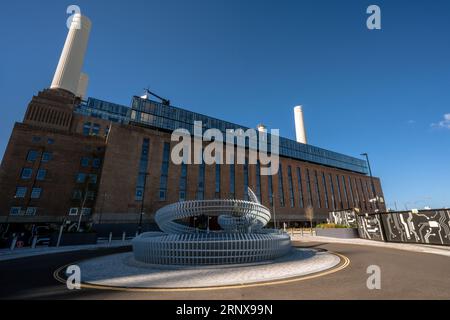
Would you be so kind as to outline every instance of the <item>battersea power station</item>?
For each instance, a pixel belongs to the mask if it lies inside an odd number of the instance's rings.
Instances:
[[[15,123],[0,167],[0,223],[2,232],[28,230],[37,226],[55,226],[75,224],[92,227],[98,231],[134,231],[156,229],[155,212],[167,205],[183,201],[228,199],[248,200],[250,188],[260,203],[272,211],[270,225],[317,223],[326,221],[331,211],[354,209],[367,213],[386,210],[380,179],[372,177],[366,160],[326,150],[307,143],[301,106],[294,107],[293,113],[296,129],[296,141],[279,137],[279,160],[275,174],[260,174],[268,164],[249,162],[250,142],[246,138],[244,163],[176,163],[171,156],[177,141],[172,141],[172,133],[179,128],[194,134],[195,123],[202,122],[201,130],[218,129],[225,137],[227,130],[241,129],[246,132],[249,128],[177,107],[147,90],[144,95],[131,97],[130,107],[85,96],[89,77],[81,72],[92,23],[87,17],[77,14],[73,18],[62,53],[51,84],[31,98],[22,122]],[[196,225],[203,223],[200,218],[183,222]],[[218,225],[217,221],[208,221],[208,228],[214,229]],[[267,131],[264,126],[255,124],[256,132]],[[203,141],[204,148],[209,141]]]

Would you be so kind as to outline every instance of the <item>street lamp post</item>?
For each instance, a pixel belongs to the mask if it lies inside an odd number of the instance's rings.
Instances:
[[[367,161],[369,172],[371,182],[372,190],[374,197],[374,201],[376,209],[379,209],[378,202],[378,197],[376,194],[375,186],[373,177],[370,164],[368,153],[363,153],[360,155],[365,156],[365,157]]]

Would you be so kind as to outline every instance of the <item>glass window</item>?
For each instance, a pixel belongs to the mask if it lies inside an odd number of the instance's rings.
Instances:
[[[92,209],[90,208],[82,208],[81,213],[83,215],[90,215],[92,211]]]
[[[248,189],[249,185],[248,184],[249,180],[248,169],[248,159],[245,159],[245,162],[243,166],[244,176],[244,200],[248,201],[249,198],[248,193]]]
[[[32,142],[35,143],[37,143],[41,141],[41,137],[35,136],[32,137]]]
[[[345,201],[347,204],[347,208],[350,208],[350,205],[348,196],[347,189],[345,181],[345,177],[344,176],[340,176],[342,177],[342,184],[344,193]]]
[[[17,187],[16,189],[15,198],[24,198],[26,196],[27,188],[25,187]]]
[[[180,191],[179,194],[179,199],[183,201],[186,200],[186,196],[187,180],[187,167],[186,163],[182,162],[181,167],[181,172],[179,186]]]
[[[34,162],[37,158],[39,154],[39,152],[35,150],[30,150],[27,155],[27,161],[32,162]]]
[[[97,183],[97,180],[98,178],[96,174],[90,174],[90,183],[95,184]]]
[[[52,161],[52,153],[50,152],[43,152],[42,157],[42,162],[44,162],[45,163],[50,161],[51,159]]]
[[[21,178],[27,180],[25,179],[30,179],[32,175],[32,169],[30,168],[23,168],[21,174]]]
[[[339,177],[337,174],[336,176],[338,196],[338,201],[340,205],[339,209],[343,209],[343,201],[341,193],[341,188],[340,184]]]
[[[47,173],[47,170],[45,169],[39,169],[37,173],[36,180],[40,181],[44,181],[46,177]]]
[[[80,200],[82,197],[82,191],[80,190],[74,190],[72,195],[72,199],[75,200]]]
[[[94,200],[95,198],[95,192],[93,191],[88,191],[86,195],[86,199],[89,200]]]
[[[300,207],[303,208],[304,206],[303,189],[302,181],[301,170],[298,166],[297,169],[297,177],[299,193],[299,199]]]
[[[322,172],[322,181],[324,188],[325,204],[325,208],[327,208],[328,210],[329,206],[328,193],[328,189],[327,187],[325,173]]]
[[[321,203],[321,195],[320,191],[318,177],[316,169],[314,173],[315,177],[315,185],[317,200],[317,207],[320,208],[321,208],[322,204]]]
[[[260,164],[259,160],[257,160],[256,169],[256,195],[259,201],[261,202],[261,171]]]
[[[231,164],[230,165],[230,196],[233,200],[235,197],[235,164],[233,163]]]
[[[31,194],[31,199],[39,199],[41,197],[42,189],[43,188],[33,188]]]
[[[221,177],[221,164],[217,163],[215,165],[215,197],[216,199],[220,199],[220,195]]]
[[[285,205],[284,192],[283,180],[283,176],[282,167],[280,163],[279,165],[278,178],[278,189],[280,204],[281,207],[284,207]]]
[[[86,174],[84,173],[78,173],[76,178],[76,182],[79,183],[84,183],[86,180]]]
[[[329,179],[331,191],[332,205],[332,209],[335,210],[336,210],[337,206],[336,203],[335,190],[333,181],[332,176],[333,175],[329,174]]]
[[[97,136],[99,135],[100,131],[100,125],[96,123],[95,122],[92,128],[92,135]]]
[[[306,171],[306,182],[308,198],[308,207],[312,207],[313,206],[312,199],[311,183],[310,178],[310,172],[308,168]]]
[[[100,168],[101,164],[101,159],[97,158],[94,158],[93,161],[92,165],[94,169],[95,168]]]
[[[26,213],[24,213],[28,216],[35,216],[37,211],[37,208],[35,207],[29,207],[26,209]]]
[[[144,189],[145,189],[147,177],[149,173],[147,172],[148,162],[149,147],[150,141],[148,138],[144,138],[143,140],[140,159],[138,176],[135,195],[135,200],[138,201],[142,201],[143,199]]]
[[[88,167],[90,162],[90,161],[89,157],[82,157],[81,160],[81,166],[84,167]]]
[[[288,167],[288,180],[289,190],[290,206],[293,207],[295,206],[294,191],[293,187],[292,170],[290,164]]]
[[[47,144],[51,145],[54,144],[55,140],[52,138],[48,138],[47,140]]]
[[[84,122],[83,129],[83,135],[88,136],[90,135],[91,129],[91,122],[86,122],[85,124]]]
[[[78,208],[70,208],[69,213],[69,215],[78,215]]]
[[[168,177],[169,162],[170,152],[170,143],[164,143],[163,150],[163,158],[161,167],[160,186],[160,192],[159,197],[160,201],[162,201],[166,200],[167,187]]]
[[[20,207],[12,207],[10,210],[10,215],[18,215],[22,214],[22,208]]]

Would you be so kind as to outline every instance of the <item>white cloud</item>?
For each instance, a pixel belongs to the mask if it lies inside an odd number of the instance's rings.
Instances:
[[[436,123],[434,123],[430,126],[440,128],[450,129],[450,113],[446,113],[448,114],[444,114],[443,118],[445,119]]]

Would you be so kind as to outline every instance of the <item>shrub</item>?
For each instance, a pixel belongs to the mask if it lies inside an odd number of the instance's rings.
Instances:
[[[334,223],[321,223],[323,224],[319,224],[315,227],[318,228],[324,229],[333,228],[349,228],[348,226],[336,224]]]

